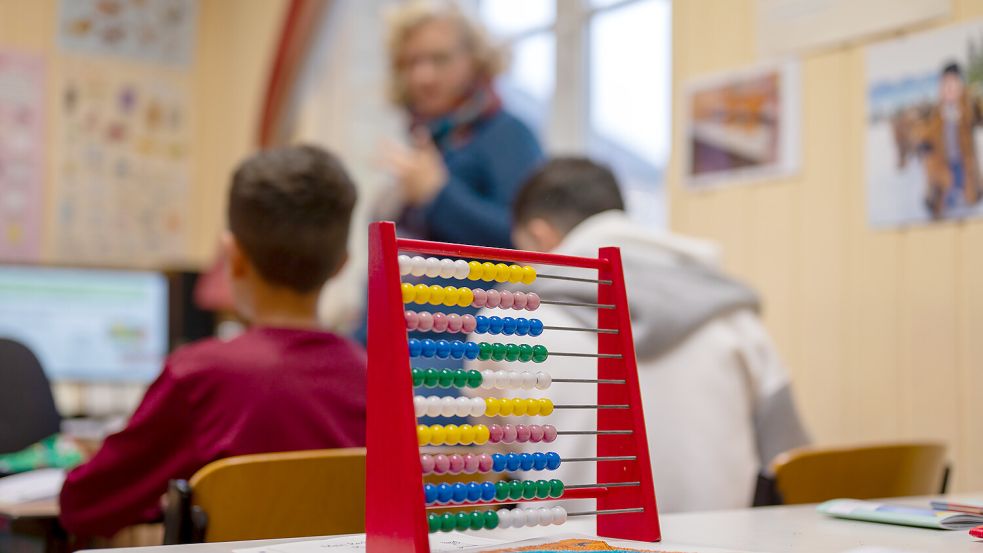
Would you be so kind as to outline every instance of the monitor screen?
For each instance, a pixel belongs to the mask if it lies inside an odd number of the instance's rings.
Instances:
[[[168,348],[168,284],[164,275],[154,272],[18,266],[0,266],[0,336],[22,342],[36,354],[50,379],[95,382],[143,382],[151,380],[159,373]]]

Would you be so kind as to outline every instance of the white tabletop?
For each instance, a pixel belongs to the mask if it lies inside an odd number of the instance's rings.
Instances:
[[[813,505],[773,507],[738,510],[660,515],[663,539],[661,544],[636,544],[641,548],[660,549],[679,548],[682,552],[707,547],[744,552],[765,553],[810,553],[841,552],[862,547],[880,547],[906,553],[983,553],[983,540],[974,539],[965,531],[943,531],[829,518],[816,512]],[[104,550],[103,553],[230,553],[233,549],[264,546],[313,538],[292,539]],[[926,506],[931,498],[914,498],[905,500],[890,500],[897,503]],[[557,532],[584,532],[584,527],[557,527]],[[949,497],[951,499],[981,497],[983,493]],[[498,537],[493,531],[482,535]]]

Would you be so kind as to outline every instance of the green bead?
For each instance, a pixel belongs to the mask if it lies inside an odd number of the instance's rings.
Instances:
[[[429,368],[424,371],[423,381],[425,386],[429,387],[433,387],[437,386],[439,378],[440,373],[437,369]]]
[[[496,491],[496,500],[502,501],[509,497],[510,491],[509,483],[505,481],[500,481],[495,483]]]
[[[513,480],[508,483],[509,489],[509,498],[513,500],[517,500],[522,499],[523,495],[523,485],[522,481],[518,480]]]
[[[533,359],[533,347],[528,344],[521,344],[519,347],[519,360],[523,362],[527,362]]]
[[[450,532],[456,530],[456,522],[454,513],[445,513],[441,515],[441,531],[446,532]]]
[[[544,361],[548,358],[548,351],[546,347],[542,345],[537,345],[533,347],[533,362],[540,363]]]
[[[414,387],[420,387],[423,383],[423,371],[416,368],[411,369],[412,382]]]
[[[516,344],[508,344],[506,347],[506,352],[505,356],[507,361],[515,361],[519,359],[520,347]]]
[[[496,511],[492,510],[489,510],[484,512],[484,527],[489,530],[494,529],[498,526],[499,522],[499,518]]]
[[[479,345],[479,353],[478,358],[481,360],[487,360],[491,358],[493,348],[491,343],[485,342],[480,342]]]
[[[428,525],[430,533],[434,533],[440,531],[442,526],[441,521],[440,515],[433,513],[429,513],[427,519],[428,517]]]
[[[505,344],[501,343],[494,343],[492,351],[492,359],[498,361],[504,360],[506,353],[507,348]]]
[[[467,385],[468,377],[468,372],[463,369],[458,369],[454,371],[453,384],[456,388],[463,388]]]
[[[483,512],[479,511],[473,511],[469,514],[470,522],[470,530],[480,530],[484,528],[484,520],[485,518]]]
[[[474,388],[479,388],[483,381],[483,377],[480,371],[476,370],[468,370],[467,373],[467,386]]]
[[[459,531],[464,531],[469,529],[471,525],[471,518],[469,512],[459,512],[455,515],[456,529]]]
[[[562,481],[557,479],[549,480],[550,487],[550,491],[549,495],[553,498],[558,498],[562,496],[564,491],[564,485]]]
[[[451,369],[440,369],[438,381],[438,385],[443,388],[447,388],[451,386],[453,382],[454,375],[454,371]]]
[[[523,481],[523,499],[532,499],[536,498],[536,494],[537,486],[536,482],[531,480]]]
[[[549,498],[550,494],[551,486],[549,481],[545,480],[537,480],[536,483],[536,496],[542,499]]]

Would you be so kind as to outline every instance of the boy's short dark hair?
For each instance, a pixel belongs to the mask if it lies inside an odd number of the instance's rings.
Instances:
[[[235,171],[229,196],[228,213],[228,227],[247,256],[265,281],[304,293],[315,291],[341,266],[346,256],[350,221],[357,194],[353,183],[340,161],[333,155],[316,146],[302,145],[259,152],[242,162]]]
[[[946,64],[943,68],[942,72],[942,76],[952,75],[961,79],[963,78],[963,74],[960,65],[956,62],[953,61]]]
[[[624,210],[624,204],[616,177],[608,167],[582,157],[557,157],[547,162],[530,176],[516,196],[513,206],[513,219],[516,226],[524,225],[534,218],[542,218],[565,234],[589,217],[607,210]]]

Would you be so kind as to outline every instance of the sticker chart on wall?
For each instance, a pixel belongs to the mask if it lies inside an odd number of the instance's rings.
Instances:
[[[34,261],[40,256],[43,175],[44,81],[44,66],[40,57],[16,52],[0,51],[0,261]]]
[[[137,265],[173,260],[184,254],[190,174],[189,147],[190,136],[187,87],[181,80],[145,74],[127,74],[90,62],[76,61],[67,65],[61,88],[59,143],[60,156],[54,181],[56,204],[55,252],[59,260]]]

